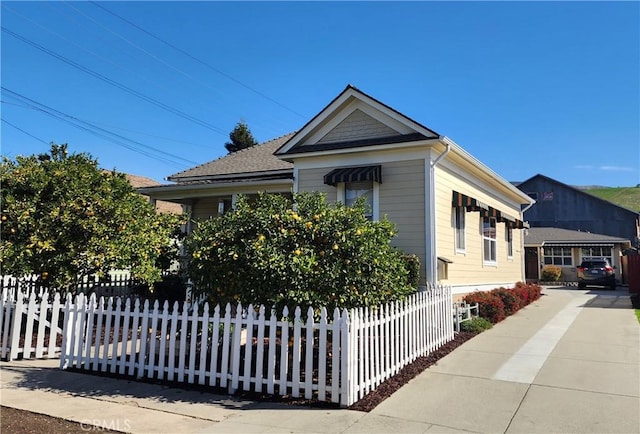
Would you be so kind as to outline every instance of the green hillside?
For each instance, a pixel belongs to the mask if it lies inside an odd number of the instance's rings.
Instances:
[[[608,187],[586,188],[583,190],[593,195],[629,209],[640,212],[640,186],[634,187]]]

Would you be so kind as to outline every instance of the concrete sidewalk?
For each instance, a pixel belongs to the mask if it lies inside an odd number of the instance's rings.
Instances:
[[[640,325],[636,319],[624,287],[614,292],[547,287],[541,299],[487,331],[469,341],[399,390],[370,413],[342,410],[315,409],[239,400],[230,397],[57,370],[57,361],[19,361],[1,364],[1,404],[98,426],[136,433],[193,433],[204,432],[227,433],[312,433],[385,433],[389,432],[434,433],[471,432],[506,433],[556,432],[569,433],[597,432],[640,433]]]

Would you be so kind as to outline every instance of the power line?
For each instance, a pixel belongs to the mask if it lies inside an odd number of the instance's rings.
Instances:
[[[49,145],[49,143],[37,137],[22,129],[6,120],[7,119],[2,118],[1,121],[3,122],[26,135],[31,137],[45,144],[45,145]]]
[[[206,67],[262,97],[288,111],[302,118],[306,118],[305,116],[286,106],[265,94],[239,80],[204,61],[192,55],[186,51],[161,38],[137,25],[129,20],[121,16],[99,4],[93,1],[88,1],[93,5],[100,8],[106,12],[114,16],[132,26],[151,37],[157,40],[179,52]]]
[[[2,31],[27,44],[69,65],[105,82],[130,94],[150,103],[167,111],[225,136],[229,135],[225,131],[207,122],[190,115],[146,95],[90,69],[81,65],[76,62],[50,50],[2,26]]]
[[[24,106],[34,110],[42,112],[56,119],[61,120],[93,135],[103,138],[133,151],[154,159],[167,163],[184,167],[186,163],[192,165],[198,164],[175,154],[169,153],[123,136],[100,127],[90,122],[82,120],[74,116],[72,116],[29,98],[19,93],[2,86],[1,90],[26,105]],[[154,152],[161,155],[155,155],[150,152]],[[178,163],[176,160],[181,161],[185,163]],[[129,144],[125,142],[133,143],[134,145]],[[148,150],[140,149],[141,147]]]
[[[190,145],[203,149],[209,149],[209,147],[196,143],[188,141],[172,138],[151,134],[141,131],[135,130],[113,125],[89,120],[85,119],[77,118],[78,120],[91,125],[97,125],[111,128],[113,129],[125,131],[169,142]],[[13,103],[8,101],[0,100],[0,103],[24,108],[33,109],[33,107],[28,105],[22,104]],[[164,151],[158,150],[159,153]]]

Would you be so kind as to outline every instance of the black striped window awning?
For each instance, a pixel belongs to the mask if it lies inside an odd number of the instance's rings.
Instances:
[[[528,224],[516,218],[510,216],[471,197],[453,190],[452,203],[453,207],[464,207],[468,211],[475,211],[479,212],[481,217],[489,217],[496,218],[498,222],[505,222],[506,227],[514,229],[522,229],[529,228]]]
[[[368,166],[352,167],[335,169],[328,173],[324,177],[324,184],[334,186],[339,183],[343,183],[367,181],[372,181],[382,183],[381,169],[381,165],[375,165],[373,166]]]
[[[488,213],[490,207],[474,198],[463,194],[456,191],[453,191],[452,203],[454,207],[464,207],[468,211],[487,211]]]

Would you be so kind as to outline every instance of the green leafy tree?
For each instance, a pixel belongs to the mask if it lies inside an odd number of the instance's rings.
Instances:
[[[176,234],[179,230],[181,217],[169,214],[157,214],[151,204],[136,192],[123,174],[101,170],[95,160],[85,153],[68,155],[66,145],[52,145],[50,154],[19,156],[14,161],[4,157],[0,167],[2,223],[1,227],[0,262],[3,273],[20,277],[34,274],[59,289],[73,292],[78,280],[86,276],[104,277],[113,268],[128,268],[134,277],[147,284],[160,280],[162,259],[176,254]]]
[[[409,268],[401,252],[389,244],[396,231],[392,223],[385,219],[376,223],[365,219],[365,201],[358,201],[352,209],[341,204],[330,207],[321,193],[302,193],[294,196],[293,201],[282,196],[263,194],[254,203],[241,196],[234,210],[222,216],[200,222],[197,227],[184,241],[189,261],[189,274],[194,284],[194,293],[207,295],[211,301],[218,303],[237,301],[281,308],[285,306],[319,306],[347,308],[358,306],[375,306],[383,302],[402,298],[414,292],[416,288],[410,282]]]
[[[246,123],[241,120],[235,127],[229,135],[230,139],[230,142],[225,143],[225,147],[229,153],[236,152],[240,150],[254,146],[258,144],[249,129]]]

